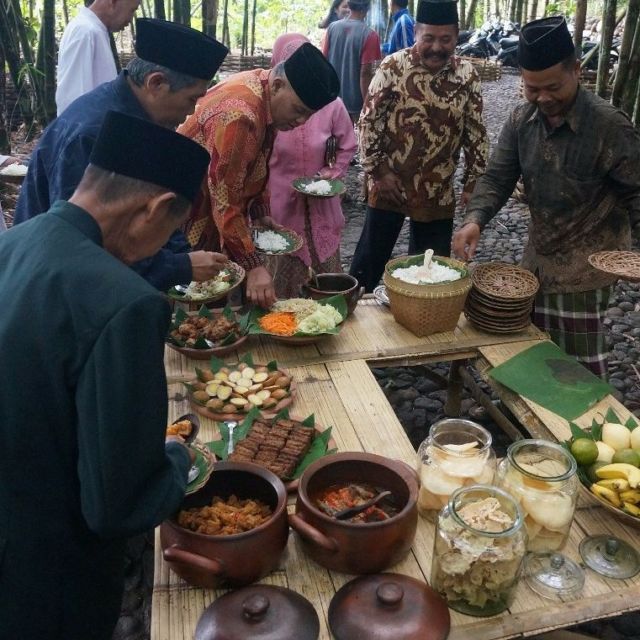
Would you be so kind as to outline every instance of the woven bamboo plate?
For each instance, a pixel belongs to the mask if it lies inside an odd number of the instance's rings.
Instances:
[[[304,239],[293,230],[284,228],[274,229],[257,225],[252,227],[253,239],[257,252],[265,255],[274,256],[291,254],[299,250],[304,244]],[[267,250],[260,248],[258,243],[260,232],[271,231],[284,239],[287,244],[286,248],[281,250]]]
[[[206,298],[200,298],[194,299],[184,293],[182,286],[178,287],[172,287],[167,294],[171,299],[185,303],[203,305],[223,299],[234,290],[241,285],[245,277],[245,270],[239,265],[231,261],[226,263],[225,268],[230,274],[230,287],[225,290]]]
[[[528,308],[533,304],[534,298],[533,296],[522,300],[511,301],[492,297],[482,293],[475,286],[470,290],[468,298],[477,303],[488,307],[492,310],[499,310],[511,312],[515,310],[519,310],[523,311]]]
[[[534,296],[539,287],[538,279],[532,273],[518,266],[495,262],[478,265],[474,270],[472,276],[473,285],[481,292],[493,298],[498,298],[502,300],[517,301],[524,300]]]
[[[630,282],[640,282],[640,254],[629,251],[601,251],[589,256],[588,261],[591,266],[606,273]]]

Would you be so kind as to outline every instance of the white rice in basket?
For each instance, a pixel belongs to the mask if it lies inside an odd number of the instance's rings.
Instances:
[[[404,268],[395,269],[392,274],[396,278],[405,282],[413,284],[434,284],[457,280],[461,278],[461,273],[453,268],[438,263],[434,261],[426,271],[424,265],[415,265]]]
[[[263,231],[258,231],[255,243],[258,248],[264,251],[282,251],[288,249],[288,244],[283,236],[271,230],[267,230]]]

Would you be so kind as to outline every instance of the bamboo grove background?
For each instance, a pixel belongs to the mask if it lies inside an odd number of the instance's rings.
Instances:
[[[34,133],[55,117],[55,74],[58,42],[66,25],[75,15],[82,0],[0,0],[0,99],[0,151],[9,152],[9,130],[22,123],[28,133]],[[563,14],[575,23],[575,39],[579,51],[584,27],[600,21],[600,45],[591,53],[600,57],[595,89],[599,95],[608,97],[631,116],[637,125],[640,121],[640,0],[458,0],[462,29],[471,29],[480,25],[490,15],[522,23],[543,15]],[[249,56],[269,50],[278,34],[294,31],[303,33],[319,44],[322,34],[317,24],[327,13],[331,0],[142,0],[137,16],[163,18],[194,27],[224,42],[236,55]],[[390,0],[372,0],[368,21],[384,38],[388,26]],[[118,66],[118,53],[131,52],[134,35],[132,26],[111,39]],[[624,26],[617,69],[610,69],[609,54],[615,29]],[[7,80],[14,86],[17,102],[7,103]],[[410,11],[414,12],[416,0],[410,0]]]

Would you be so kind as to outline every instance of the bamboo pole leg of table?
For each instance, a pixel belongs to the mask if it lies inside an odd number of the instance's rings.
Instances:
[[[447,399],[444,408],[444,414],[449,417],[459,417],[461,409],[461,399],[463,387],[463,381],[460,374],[466,363],[466,359],[459,362],[452,361],[450,365],[447,393]]]
[[[485,408],[490,416],[501,429],[514,441],[523,439],[523,435],[517,427],[497,408],[488,395],[484,393],[468,370],[463,366],[459,366],[459,375],[464,384],[470,391],[473,398],[484,408]]]

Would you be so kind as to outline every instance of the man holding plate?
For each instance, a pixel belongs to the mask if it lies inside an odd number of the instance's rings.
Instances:
[[[119,615],[124,584],[126,538],[150,530],[177,510],[184,498],[192,455],[181,442],[164,442],[167,425],[167,386],[163,363],[164,343],[170,320],[170,308],[166,298],[127,266],[158,251],[187,215],[210,158],[201,147],[172,131],[147,121],[110,111],[94,144],[89,166],[69,201],[57,201],[49,211],[0,235],[0,294],[8,303],[0,316],[0,344],[4,374],[0,397],[0,640],[110,640]]]
[[[306,42],[286,60],[270,70],[258,69],[237,74],[212,88],[198,103],[195,111],[178,130],[204,146],[212,154],[207,180],[185,230],[189,241],[195,249],[217,250],[221,246],[247,273],[246,291],[249,300],[264,307],[272,306],[276,298],[272,278],[257,251],[251,236],[249,218],[271,225],[268,186],[268,164],[276,132],[291,130],[305,123],[313,113],[335,100],[339,91],[339,82],[334,69],[318,49]]]

